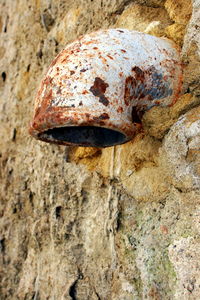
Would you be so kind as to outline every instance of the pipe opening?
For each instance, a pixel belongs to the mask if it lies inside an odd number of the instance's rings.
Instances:
[[[105,147],[112,146],[126,142],[127,140],[126,136],[120,132],[110,129],[100,127],[90,126],[72,126],[68,127],[63,127],[50,129],[44,132],[39,134],[38,138],[44,139],[44,140],[48,141],[56,140],[59,144],[59,141],[64,142],[68,142],[72,144],[81,146],[90,147]]]

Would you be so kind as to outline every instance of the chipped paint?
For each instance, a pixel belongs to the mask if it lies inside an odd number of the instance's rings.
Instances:
[[[109,85],[102,80],[101,78],[97,77],[96,77],[93,85],[90,89],[90,90],[94,96],[100,97],[99,98],[99,102],[106,106],[110,103],[109,102],[105,95],[104,96],[106,90]]]
[[[123,143],[133,138],[141,124],[141,117],[144,112],[154,106],[171,106],[177,101],[181,85],[182,71],[179,54],[175,46],[170,41],[138,32],[122,29],[108,29],[88,34],[69,45],[57,56],[51,64],[37,94],[34,118],[30,128],[30,133],[36,138],[49,142],[67,145],[94,146],[105,147]]]

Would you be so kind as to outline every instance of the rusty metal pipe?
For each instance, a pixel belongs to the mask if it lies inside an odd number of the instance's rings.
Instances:
[[[122,29],[108,29],[89,34],[68,45],[52,62],[37,94],[33,121],[30,127],[30,134],[36,138],[47,142],[68,145],[103,147],[111,146],[124,143],[132,139],[141,126],[140,115],[154,106],[171,106],[177,101],[181,86],[182,70],[178,51],[171,41],[139,32]]]

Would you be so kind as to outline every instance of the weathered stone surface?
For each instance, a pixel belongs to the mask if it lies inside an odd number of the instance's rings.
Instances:
[[[164,108],[159,107],[155,107],[145,113],[142,120],[145,132],[146,132],[150,135],[158,139],[162,139],[167,132],[168,132],[170,127],[178,120],[179,116],[183,114],[188,111],[194,107],[198,106],[200,104],[200,100],[199,97],[196,97],[189,93],[188,93],[181,95],[178,100],[172,107]]]
[[[171,19],[175,21],[176,23],[181,24],[187,24],[190,19],[191,15],[192,7],[192,1],[190,0],[182,0],[176,1],[170,0],[166,0],[164,5],[168,12]]]
[[[30,138],[27,131],[33,108],[34,97],[41,79],[55,55],[68,43],[81,34],[102,28],[121,26],[140,29],[153,34],[166,35],[166,28],[179,24],[185,28],[190,17],[190,8],[187,1],[176,1],[148,0],[132,1],[126,0],[104,1],[74,0],[60,1],[28,0],[2,0],[0,4],[0,145],[0,286],[0,298],[12,300],[38,299],[117,300],[162,299],[200,299],[199,282],[200,275],[199,264],[200,253],[199,248],[200,161],[199,60],[199,23],[200,1],[194,0],[192,17],[185,32],[183,50],[185,69],[183,95],[173,107],[162,109],[154,108],[143,116],[144,130],[136,136],[134,140],[124,145],[105,149],[83,148],[75,148],[71,149],[39,142]],[[170,38],[180,39],[175,29]]]
[[[164,35],[164,28],[172,23],[165,9],[164,8],[160,8],[145,6],[143,5],[133,4],[128,6],[119,17],[116,23],[116,27],[123,27],[127,28],[131,30],[141,31],[149,33],[150,29],[150,28],[154,27],[155,29],[155,23],[157,27],[157,29],[159,25],[160,35]]]
[[[169,172],[173,185],[182,190],[192,190],[199,189],[200,185],[199,160],[200,162],[200,107],[199,107],[192,110],[185,115],[182,116],[178,121],[171,129],[167,136],[165,137],[162,150],[164,153],[163,162],[166,166],[165,170]]]
[[[200,254],[199,250],[200,245],[199,240],[197,240],[193,237],[184,237],[179,240],[175,240],[173,244],[169,248],[169,253],[170,261],[172,262],[177,273],[178,283],[176,288],[176,292],[173,299],[198,299],[200,292],[200,280],[199,276],[200,266],[199,262],[200,260]]]
[[[141,4],[148,7],[155,7],[155,8],[159,7],[163,7],[165,2],[165,0],[135,0],[137,1],[132,1],[138,4]]]
[[[185,37],[184,42],[183,48],[182,50],[183,60],[185,64],[184,71],[184,91],[190,91],[194,94],[199,96],[200,92],[200,87],[199,82],[200,72],[198,66],[200,62],[200,54],[199,50],[200,46],[199,47],[200,33],[199,29],[200,27],[200,20],[199,16],[200,2],[199,0],[195,0],[194,2],[193,0],[193,14],[188,26],[187,33]]]
[[[178,45],[182,46],[185,33],[186,30],[185,25],[186,24],[179,24],[175,23],[169,26],[165,29],[166,36],[171,39]]]

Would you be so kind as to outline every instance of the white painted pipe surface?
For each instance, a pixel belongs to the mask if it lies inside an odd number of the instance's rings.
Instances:
[[[38,92],[36,99],[35,112],[34,118],[30,128],[30,133],[36,138],[44,141],[67,145],[105,147],[123,143],[133,138],[141,123],[139,119],[141,114],[155,105],[164,106],[171,106],[177,101],[182,81],[182,71],[179,54],[174,44],[170,41],[139,32],[122,29],[108,29],[89,34],[68,45],[55,59],[50,66]]]

